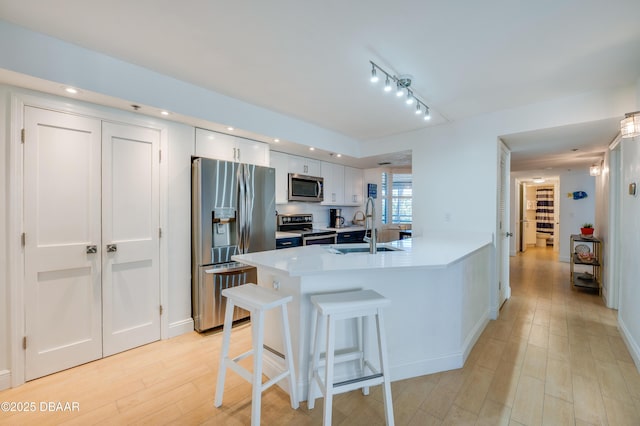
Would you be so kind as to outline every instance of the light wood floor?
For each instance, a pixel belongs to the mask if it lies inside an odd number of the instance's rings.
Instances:
[[[392,388],[396,423],[400,425],[590,425],[640,425],[640,377],[617,328],[616,311],[606,309],[598,295],[572,290],[568,284],[568,264],[558,263],[551,249],[535,248],[511,260],[512,297],[502,308],[499,320],[490,322],[462,369],[394,382]],[[24,425],[29,424],[118,424],[241,425],[250,423],[250,386],[232,372],[228,373],[223,406],[219,409],[212,407],[221,337],[219,333],[206,335],[190,334],[155,343],[30,382],[20,387],[0,392],[0,401],[35,402],[61,401],[79,403],[80,411],[69,413],[0,413],[0,424]],[[378,386],[366,398],[357,391],[339,395],[334,399],[333,418],[335,425],[384,425],[382,394]],[[290,408],[288,396],[275,386],[263,394],[262,423],[266,425],[321,424],[322,400],[317,401],[315,410],[308,410],[304,402],[296,412]],[[250,344],[249,326],[242,326],[240,339],[231,344],[239,351]]]

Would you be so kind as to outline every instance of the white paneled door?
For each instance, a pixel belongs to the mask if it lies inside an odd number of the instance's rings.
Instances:
[[[25,379],[30,380],[155,340],[160,338],[158,239],[158,154],[159,132],[133,126],[115,125],[97,119],[25,106],[24,170],[25,310]]]
[[[100,177],[101,157],[101,120],[92,119],[27,107],[25,111],[24,187],[25,277],[26,381],[102,357],[101,244],[101,181]]]
[[[102,177],[103,301],[104,357],[160,338],[159,227],[158,207],[159,203],[158,156],[159,133],[155,130],[104,122],[102,135],[103,151]]]

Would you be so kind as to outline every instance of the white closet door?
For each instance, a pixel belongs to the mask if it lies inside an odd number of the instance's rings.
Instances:
[[[100,212],[101,124],[99,120],[25,106],[24,181],[25,283],[25,324],[27,343],[25,365],[25,379],[30,380],[102,357],[101,319],[101,235]]]
[[[116,353],[160,339],[159,229],[159,131],[139,127],[103,122],[103,170],[102,174],[103,236],[103,321],[104,356]]]

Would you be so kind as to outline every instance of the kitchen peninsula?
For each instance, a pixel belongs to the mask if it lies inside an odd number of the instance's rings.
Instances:
[[[467,356],[489,320],[494,258],[493,235],[481,233],[430,233],[424,236],[377,245],[388,249],[374,255],[364,252],[340,253],[346,249],[368,248],[368,244],[316,245],[238,255],[233,259],[258,268],[258,285],[276,289],[294,297],[288,308],[299,395],[306,399],[311,317],[310,295],[359,289],[373,289],[392,301],[384,313],[391,374],[393,381],[462,367]],[[276,351],[282,353],[280,330],[274,317],[271,326],[267,317],[265,344]],[[353,344],[353,327],[343,327],[342,344]],[[270,369],[279,359],[274,356],[265,361],[265,375],[270,376]],[[347,375],[348,365],[342,374]]]

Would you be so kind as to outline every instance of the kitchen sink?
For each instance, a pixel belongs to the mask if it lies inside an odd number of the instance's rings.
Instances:
[[[336,248],[335,250],[340,253],[344,254],[353,253],[369,253],[370,250],[369,247],[351,247],[349,248]],[[377,247],[377,252],[399,251],[399,249],[392,248],[386,247]]]

